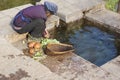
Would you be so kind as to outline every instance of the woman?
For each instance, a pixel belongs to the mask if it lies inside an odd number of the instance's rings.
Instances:
[[[27,33],[27,32],[33,37],[37,38],[44,37],[49,38],[49,34],[47,30],[46,29],[46,24],[45,26],[46,19],[52,15],[53,15],[57,12],[58,8],[57,5],[51,2],[46,1],[45,3],[44,1],[44,5],[38,5],[29,7],[22,10],[16,15],[13,21],[13,29],[20,34]]]

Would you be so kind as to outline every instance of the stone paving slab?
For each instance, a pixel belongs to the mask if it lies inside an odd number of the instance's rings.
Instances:
[[[104,4],[104,1],[102,0],[75,0],[77,1],[71,0],[65,0],[67,4],[68,3],[71,3],[69,4],[74,5],[82,11],[82,12],[87,11],[95,7],[96,6]]]
[[[0,12],[0,18],[6,17],[6,15],[5,15]]]
[[[41,61],[41,63],[42,63],[48,67],[51,71],[59,75],[68,80],[120,80],[120,78],[117,77],[108,72],[105,71],[99,67],[98,67],[82,58],[78,56],[73,53],[68,53],[64,55],[53,56],[49,56],[44,60]]]
[[[12,27],[11,23],[14,16],[22,9],[26,7],[32,6],[32,4],[26,4],[28,5],[24,5],[9,9],[1,11],[0,12],[0,19],[1,17],[0,22],[0,36],[4,38],[10,42],[11,43],[13,43],[20,40],[25,38],[26,36],[26,34],[19,34],[15,32],[12,28]]]
[[[119,73],[118,75],[114,75],[118,73],[117,70],[113,75],[111,71],[106,72],[107,70],[106,68],[102,69],[85,60],[78,56],[70,57],[64,60],[62,59],[58,59],[57,63],[59,65],[55,65],[56,63],[53,62],[54,65],[51,64],[49,63],[52,67],[52,68],[57,70],[57,75],[53,73],[47,68],[41,64],[37,62],[36,62],[30,58],[23,55],[23,53],[14,47],[5,40],[2,38],[9,38],[9,36],[8,34],[13,35],[13,33],[15,34],[15,37],[12,36],[10,39],[13,41],[15,41],[11,38],[16,39],[20,36],[16,36],[16,33],[13,32],[11,33],[8,32],[14,31],[11,28],[9,23],[10,23],[12,15],[11,14],[7,16],[9,17],[4,17],[1,21],[2,23],[0,27],[0,33],[1,35],[5,34],[6,35],[1,38],[0,39],[0,43],[2,46],[0,50],[0,59],[1,59],[0,63],[2,63],[0,67],[0,79],[4,80],[5,79],[11,78],[11,80],[15,80],[12,78],[18,78],[17,80],[21,79],[24,80],[36,80],[34,79],[43,80],[64,80],[63,78],[67,79],[68,80],[120,80]],[[85,18],[89,20],[96,21],[100,23],[100,24],[104,24],[105,22],[105,25],[109,26],[113,25],[110,28],[118,30],[119,33],[119,24],[120,16],[116,13],[107,10],[101,9],[103,10],[96,10],[92,12],[86,14]],[[66,9],[64,9],[61,6],[61,14],[60,14],[63,19],[67,21],[65,22],[69,22],[72,20],[76,20],[76,18],[77,16],[77,19],[79,14],[81,18],[83,15],[81,11],[79,13],[79,9],[74,9],[76,8],[74,5],[74,8],[69,5],[70,4],[65,4],[70,7],[68,8],[64,6],[62,6]],[[114,65],[114,69],[118,69],[119,70],[118,66]],[[25,74],[20,77],[19,77],[18,73],[19,74]],[[19,7],[15,8],[21,10],[19,9],[25,8],[21,6],[21,8],[17,8]],[[56,1],[58,4],[60,0],[56,0]],[[58,75],[62,76],[64,78],[59,77]],[[52,59],[51,57],[49,61],[53,60]],[[119,63],[119,60],[117,60],[117,63]],[[112,65],[108,64],[111,66],[113,66],[113,62]],[[5,22],[9,24],[7,24],[3,23]],[[7,26],[5,27],[3,29],[3,26]],[[62,8],[63,10],[63,14],[62,12]],[[112,67],[108,68],[111,69]],[[110,19],[109,20],[109,21],[106,20]],[[8,30],[8,31],[6,30],[7,28]],[[56,60],[54,59],[53,59],[54,61]],[[102,0],[97,0],[100,1]],[[77,11],[77,10],[78,10],[78,14]],[[58,66],[58,71],[57,69]],[[55,0],[51,0],[53,1]],[[88,0],[84,0],[86,1]],[[83,7],[85,7],[84,5]],[[76,16],[75,15],[76,13]],[[62,62],[64,63],[61,63]]]
[[[43,1],[49,1],[53,2],[57,4],[59,9],[58,10],[58,14],[57,14],[61,19],[67,23],[72,22],[79,19],[83,18],[83,14],[80,10],[80,9],[75,6],[70,4],[63,0],[43,0],[39,3],[42,4],[45,2]]]
[[[8,16],[13,18],[19,11],[27,7],[32,6],[34,5],[30,4],[26,4],[24,5],[23,5],[16,7],[4,10],[0,11],[0,18],[3,17],[4,17]]]
[[[13,43],[20,40],[25,38],[26,36],[26,34],[19,34],[12,29],[12,25],[11,24],[12,18],[11,18],[7,16],[0,19],[0,36],[4,38],[10,42],[11,43]]]
[[[100,67],[102,68],[104,68],[102,69],[120,78],[120,56],[118,56],[118,57],[114,59],[111,61],[110,61],[102,66]]]
[[[10,16],[6,16],[2,15],[5,16],[1,18],[0,21],[0,29],[4,27],[2,26],[9,25],[10,25],[12,18],[8,17]]]
[[[17,8],[15,9],[21,10],[27,7],[32,6],[34,5],[31,4],[24,4],[26,5],[22,5],[14,8]]]
[[[9,16],[12,18],[19,12],[19,10],[15,8],[10,8],[12,9],[9,9],[1,11],[2,14]]]
[[[1,62],[0,69],[0,80],[64,80],[63,78],[51,72],[50,70],[40,63],[24,55],[23,54],[23,53],[14,47],[4,39],[0,37],[0,45],[2,45],[2,47],[0,49],[0,64]]]
[[[115,32],[120,33],[120,14],[114,12],[104,9],[99,9],[95,10],[91,10],[89,13],[88,12],[85,16],[86,19],[91,21],[95,23],[98,23],[113,31],[117,31]]]
[[[58,11],[57,15],[64,21],[67,23],[72,22],[76,20],[78,20],[83,18],[83,12],[84,12],[93,8],[99,5],[103,5],[104,4],[103,0],[90,0],[92,1],[86,0],[74,0],[76,1],[72,0],[43,0],[39,3],[42,3],[43,5],[44,1],[50,1],[56,3],[58,6]]]

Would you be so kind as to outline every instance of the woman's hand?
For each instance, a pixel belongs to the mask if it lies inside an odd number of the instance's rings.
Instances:
[[[51,36],[49,34],[45,34],[44,36],[45,38],[49,38]]]
[[[49,38],[50,36],[49,32],[45,29],[44,36],[45,38]]]

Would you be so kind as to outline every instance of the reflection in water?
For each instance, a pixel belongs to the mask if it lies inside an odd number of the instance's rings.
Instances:
[[[64,30],[63,28],[61,32],[60,30],[56,32],[56,37],[54,38],[56,38],[62,42],[64,42],[69,43],[73,45],[75,49],[75,53],[79,55],[85,59],[97,65],[98,66],[100,66],[112,59],[116,57],[118,54],[117,55],[117,50],[115,44],[115,36],[113,35],[107,34],[109,33],[104,32],[99,29],[95,27],[85,26],[84,28],[70,31],[68,31]]]

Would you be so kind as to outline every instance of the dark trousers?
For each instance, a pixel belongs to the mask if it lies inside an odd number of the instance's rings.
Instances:
[[[23,29],[18,30],[14,30],[20,34],[27,33],[27,32],[32,36],[37,38],[42,37],[43,34],[45,30],[46,26],[45,25],[45,21],[42,19],[38,19],[34,20],[30,23],[23,27],[21,28]]]

